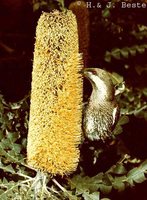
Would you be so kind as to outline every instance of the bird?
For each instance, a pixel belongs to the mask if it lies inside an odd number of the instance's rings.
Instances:
[[[115,93],[115,89],[109,74],[108,72],[102,69],[98,68],[84,68],[83,70],[83,74],[90,82],[92,86],[92,92],[87,104],[85,106],[83,116],[83,129],[85,137],[92,141],[97,141],[101,140],[104,142],[109,138],[111,138],[112,134],[112,133],[119,118],[120,112],[119,106],[116,100]]]

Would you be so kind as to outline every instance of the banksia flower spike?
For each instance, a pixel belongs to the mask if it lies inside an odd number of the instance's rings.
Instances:
[[[81,53],[83,54],[84,66],[85,67],[87,67],[88,59],[88,55],[89,39],[89,12],[87,7],[86,2],[82,1],[74,1],[76,2],[72,2],[69,6],[69,9],[76,15],[78,27],[79,42],[79,46],[80,52]]]
[[[32,86],[31,99],[30,114],[27,152],[28,164],[37,169],[48,172],[54,175],[58,174],[62,175],[71,173],[76,169],[79,159],[79,151],[78,146],[81,140],[82,106],[82,78],[79,72],[82,68],[81,61],[81,57],[79,53],[76,18],[71,11],[61,12],[55,11],[51,13],[43,13],[39,19],[36,31],[36,39],[34,57],[32,77]]]

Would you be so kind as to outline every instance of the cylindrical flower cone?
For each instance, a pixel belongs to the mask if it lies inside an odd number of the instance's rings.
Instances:
[[[29,128],[27,150],[27,154],[28,164],[34,168],[54,174],[59,174],[61,175],[68,174],[76,170],[79,159],[79,151],[78,146],[81,140],[82,106],[82,93],[83,87],[82,78],[79,72],[82,68],[81,57],[79,53],[78,40],[77,25],[75,15],[70,11],[61,12],[57,11],[50,13],[43,13],[39,19],[36,31],[36,39],[34,57],[32,77],[32,83],[31,100],[30,113]]]

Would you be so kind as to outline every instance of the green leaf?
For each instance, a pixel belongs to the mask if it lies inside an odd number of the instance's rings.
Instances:
[[[124,48],[120,50],[121,55],[125,58],[128,58],[129,57],[129,53],[128,48]]]
[[[20,144],[16,144],[16,142],[13,146],[13,150],[14,150],[16,154],[19,154],[22,148]]]
[[[124,80],[123,76],[122,76],[119,74],[115,72],[114,72],[109,75],[111,75],[112,83],[113,81],[114,85],[117,85],[123,82]]]
[[[110,17],[110,10],[109,9],[105,9],[102,13],[102,15],[105,19],[106,18]]]
[[[143,93],[147,98],[147,88],[145,88],[143,89]]]
[[[109,51],[106,51],[105,58],[104,58],[106,62],[111,62],[111,55]]]
[[[113,57],[118,60],[121,58],[120,53],[120,49],[114,49],[114,51],[113,49],[111,53],[112,57]]]
[[[0,168],[7,172],[9,172],[13,174],[14,172],[15,174],[15,171],[12,166],[11,164],[6,166],[4,164],[0,163]]]
[[[8,182],[8,181],[4,176],[3,180],[3,184],[7,184]]]
[[[100,199],[100,195],[99,192],[95,192],[90,194],[89,193],[85,193],[82,195],[84,199],[85,200],[99,200]]]
[[[7,139],[8,137],[13,144],[18,138],[19,140],[19,136],[20,137],[18,132],[9,132],[6,130],[7,135]]]
[[[124,164],[118,164],[114,167],[113,172],[114,173],[118,175],[123,175],[127,173],[127,172],[124,166],[122,165]]]
[[[141,54],[145,52],[145,48],[142,46],[138,46],[137,51]]]
[[[132,183],[131,184],[131,186],[133,181],[137,183],[137,182],[141,182],[140,183],[144,181],[145,179],[143,178],[146,178],[142,175],[145,175],[137,169],[139,168],[135,168],[131,170],[128,174],[128,182]]]
[[[40,8],[40,4],[41,3],[37,2],[33,4],[33,10],[34,12],[38,10]]]
[[[141,167],[143,170],[147,170],[147,160],[145,160],[141,165]]]
[[[11,146],[10,140],[8,139],[2,139],[0,145],[1,147],[5,149],[6,148],[10,148]]]
[[[129,173],[127,175],[127,180],[132,186],[133,182],[140,183],[144,182],[146,180],[146,176],[145,178],[144,173],[147,173],[147,160],[145,161],[137,168],[137,167],[129,171]]]
[[[84,192],[88,192],[92,193],[98,190],[100,186],[100,183],[102,183],[102,173],[98,174],[97,176],[91,177],[87,177],[89,176],[82,177],[79,175],[74,176],[70,181],[69,184],[70,182],[71,189],[76,189],[76,194],[80,195],[81,194],[86,193]]]
[[[123,128],[120,126],[119,125],[118,123],[113,131],[113,134],[116,136],[122,133],[123,132]]]
[[[100,187],[101,192],[104,194],[109,194],[111,192],[112,188],[112,186],[108,186],[108,185],[101,184]]]
[[[129,117],[125,115],[121,116],[118,123],[120,124],[118,125],[123,125],[128,123],[129,121]]]
[[[122,177],[115,177],[113,184],[112,184],[114,189],[118,190],[120,192],[125,190],[125,185],[124,180],[127,178],[124,176],[120,176]]]
[[[136,176],[135,177],[134,181],[137,183],[141,183],[145,181],[146,179],[145,175],[143,174],[145,173],[140,173],[140,175]]]
[[[136,56],[136,49],[134,48],[130,48],[129,51],[132,56]]]

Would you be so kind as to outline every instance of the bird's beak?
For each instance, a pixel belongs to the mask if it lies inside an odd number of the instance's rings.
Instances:
[[[88,73],[87,68],[85,68],[81,70],[80,69],[79,74],[80,74],[86,77],[88,76]]]
[[[90,68],[84,68],[83,70],[83,74],[86,78],[88,76],[92,73],[92,69]]]
[[[78,72],[86,77],[89,77],[91,73],[92,75],[93,71],[93,68],[85,68],[79,71],[81,72]]]

